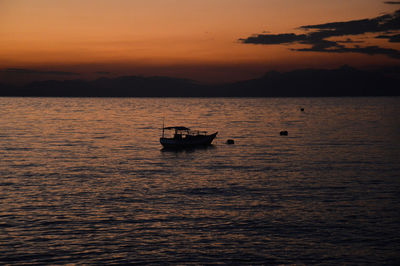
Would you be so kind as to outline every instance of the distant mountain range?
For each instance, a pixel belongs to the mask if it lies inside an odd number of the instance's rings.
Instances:
[[[33,82],[23,86],[13,86],[0,83],[0,96],[32,96],[55,97],[318,97],[341,96],[400,96],[400,67],[383,68],[378,70],[370,71],[360,70],[347,66],[336,69],[304,69],[287,72],[280,72],[272,71],[259,78],[237,82],[217,85],[205,85],[191,80],[166,77],[154,77],[126,76],[114,78],[100,78],[92,81],[80,80],[67,80],[61,81],[53,80]]]

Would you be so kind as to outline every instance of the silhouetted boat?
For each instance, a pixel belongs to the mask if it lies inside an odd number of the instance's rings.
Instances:
[[[208,135],[206,131],[193,131],[186,127],[180,126],[176,126],[174,127],[163,127],[162,133],[162,137],[160,138],[160,142],[164,148],[170,148],[174,149],[181,148],[189,148],[199,146],[206,146],[210,145],[216,136],[218,132],[213,133]],[[165,130],[169,130],[174,131],[172,138],[165,137],[164,132]]]

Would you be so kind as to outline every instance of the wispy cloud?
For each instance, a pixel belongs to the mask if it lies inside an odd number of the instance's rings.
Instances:
[[[400,5],[400,1],[385,1],[384,3],[386,4],[399,5]]]
[[[95,74],[106,75],[112,74],[110,73],[112,72],[105,71],[96,71]]]
[[[81,74],[73,72],[57,71],[51,71],[35,70],[31,69],[15,68],[6,68],[8,69],[0,70],[0,72],[4,73],[13,74],[19,74],[23,75],[28,74],[47,75],[70,76],[79,75]]]
[[[376,38],[385,38],[392,42],[398,42],[400,26],[400,10],[391,14],[387,14],[370,19],[355,20],[351,21],[326,23],[322,24],[301,26],[299,29],[307,32],[303,34],[288,33],[272,34],[260,34],[240,39],[239,41],[246,44],[259,44],[263,45],[282,44],[293,44],[297,43],[311,46],[309,48],[290,49],[296,51],[313,52],[347,53],[346,52],[374,55],[379,54],[388,56],[393,58],[400,59],[400,51],[393,49],[374,46],[367,46],[363,47],[357,46],[351,47],[347,47],[343,44],[358,43],[362,43],[354,40],[350,37],[369,33],[374,34],[382,34]],[[327,40],[333,37],[343,37],[347,35],[347,39],[342,41]]]

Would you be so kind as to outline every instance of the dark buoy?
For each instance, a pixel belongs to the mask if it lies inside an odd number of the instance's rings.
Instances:
[[[226,144],[234,144],[234,140],[232,139],[228,139],[226,142]]]
[[[299,109],[303,112],[304,110],[304,108]]]
[[[288,131],[281,131],[280,134],[282,136],[287,136],[288,135]]]

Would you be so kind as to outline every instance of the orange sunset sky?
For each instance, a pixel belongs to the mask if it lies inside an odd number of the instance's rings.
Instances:
[[[308,33],[300,26],[376,18],[385,14],[393,14],[400,6],[396,1],[389,3],[377,0],[190,0],[37,0],[0,0],[0,79],[11,82],[38,79],[96,78],[102,76],[141,75],[147,76],[160,75],[188,78],[206,82],[225,82],[257,77],[270,70],[288,70],[300,68],[332,68],[347,64],[355,67],[368,68],[399,64],[398,52],[400,48],[399,42],[375,37],[385,34],[399,34],[395,30],[360,34],[350,36],[354,44],[346,44],[346,48],[374,46],[381,48],[372,54],[340,48],[340,52],[324,51],[297,51],[311,45],[299,42],[264,44],[245,43],[243,39],[261,34],[271,35],[288,33],[301,34]],[[343,35],[323,40],[348,40],[349,36]]]

